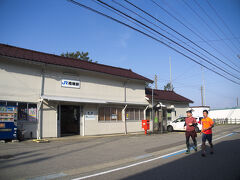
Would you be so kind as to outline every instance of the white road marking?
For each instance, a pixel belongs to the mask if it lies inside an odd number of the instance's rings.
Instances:
[[[58,178],[63,177],[68,175],[64,173],[58,173],[56,174],[52,174],[44,176],[41,176],[33,178],[27,179],[30,180],[49,180]]]
[[[72,179],[73,180],[80,180],[89,178],[98,176],[106,174],[117,171],[125,169],[136,166],[142,164],[154,161],[160,159],[164,158],[169,157],[172,155],[177,155],[179,153],[184,151],[186,149],[183,149],[167,154],[161,156],[146,160],[136,163],[130,164],[131,165],[124,166],[117,168],[101,172],[90,175],[85,176]],[[234,135],[236,133],[229,133],[229,134],[219,137],[213,140],[214,141],[216,141],[223,138]],[[202,144],[197,145],[199,146]]]
[[[137,160],[147,158],[147,157],[151,157],[153,155],[151,154],[143,154],[145,155],[141,155],[134,158]]]

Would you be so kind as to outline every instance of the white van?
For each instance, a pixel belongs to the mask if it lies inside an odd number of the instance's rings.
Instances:
[[[181,117],[173,121],[168,122],[167,129],[169,132],[176,131],[185,131],[186,129],[184,128],[185,120],[186,117]],[[204,117],[197,117],[196,119],[198,124],[196,128],[197,132],[200,132],[202,130],[201,119]]]

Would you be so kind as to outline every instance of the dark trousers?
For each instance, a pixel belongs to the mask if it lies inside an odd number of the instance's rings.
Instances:
[[[196,130],[192,131],[186,131],[185,136],[186,134],[186,144],[188,151],[190,148],[189,140],[191,136],[192,139],[195,147],[197,147],[197,143],[196,139],[197,135],[195,131]]]
[[[203,132],[202,137],[202,149],[203,153],[205,153],[206,145],[206,139],[208,141],[211,149],[211,152],[213,152],[212,136],[212,134],[204,134]]]

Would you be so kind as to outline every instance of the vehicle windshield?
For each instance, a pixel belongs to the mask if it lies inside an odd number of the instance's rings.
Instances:
[[[181,117],[177,119],[172,122],[178,123],[176,122],[184,122],[185,121],[185,117]]]

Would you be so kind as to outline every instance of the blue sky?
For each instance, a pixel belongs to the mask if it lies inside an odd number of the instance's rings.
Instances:
[[[74,5],[65,0],[43,0],[39,1],[25,0],[20,1],[14,0],[0,0],[0,17],[1,21],[0,36],[0,43],[12,45],[44,52],[55,54],[60,54],[67,51],[88,51],[92,59],[104,64],[126,68],[130,68],[134,71],[151,79],[154,79],[154,75],[158,74],[158,88],[162,89],[165,84],[169,81],[169,56],[171,56],[172,62],[172,74],[173,84],[176,92],[194,101],[194,105],[201,105],[200,87],[202,82],[202,78],[201,67],[179,54],[161,44],[130,29],[110,20]],[[179,17],[181,20],[198,33],[219,51],[231,60],[231,62],[225,58],[201,40],[155,5],[149,0],[140,0],[136,1],[131,1],[189,38],[207,50],[235,68],[240,70],[240,59],[237,58],[237,54],[240,54],[240,0],[210,0],[210,2],[228,25],[233,33],[235,37],[229,32],[209,6],[206,0],[197,1],[200,5],[217,24],[225,34],[225,36],[221,32],[201,10],[193,0],[185,0],[205,21],[204,23],[190,10],[182,0],[154,0],[165,8]],[[236,98],[240,96],[240,86],[226,80],[213,73],[208,70],[204,69],[204,76],[206,88],[206,105],[210,105],[213,108],[231,107],[236,106]],[[90,0],[83,0],[81,2],[104,12],[115,17],[119,17]],[[131,8],[171,33],[168,29],[159,24],[154,20],[146,16],[135,9]],[[240,73],[228,68],[223,64],[221,66],[240,78]],[[111,1],[105,1],[122,10],[123,9]],[[121,0],[118,1],[130,8],[131,6]],[[214,58],[209,58],[210,61],[216,62]],[[132,18],[138,16],[131,14]],[[219,40],[220,37],[227,40]],[[124,22],[128,22],[120,17]],[[212,32],[215,31],[219,36]],[[200,62],[202,60],[195,58]],[[160,30],[153,26],[156,30]]]

